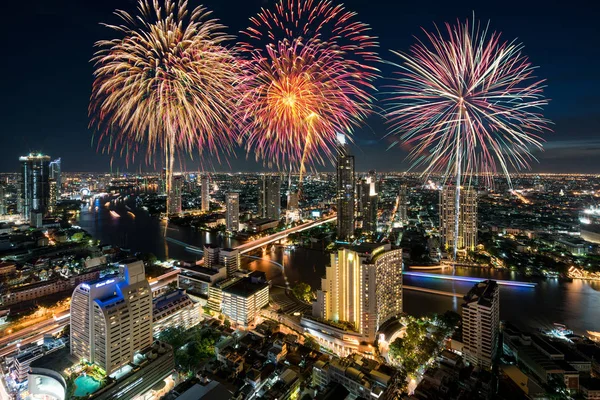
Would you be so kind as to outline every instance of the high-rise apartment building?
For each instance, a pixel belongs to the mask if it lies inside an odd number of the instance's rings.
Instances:
[[[47,215],[50,195],[49,174],[49,169],[50,157],[45,155],[32,153],[27,156],[23,156],[19,158],[21,165],[21,177],[20,188],[22,215],[25,219],[30,220],[33,214]]]
[[[408,221],[408,206],[409,202],[408,201],[407,186],[403,184],[400,188],[398,198],[398,216],[400,221],[405,225]]]
[[[207,213],[210,209],[210,186],[209,175],[207,174],[202,174],[201,179],[201,210]]]
[[[235,192],[231,192],[227,193],[226,200],[226,229],[231,232],[239,231],[239,193]]]
[[[281,179],[279,175],[261,175],[259,178],[258,205],[258,215],[263,218],[279,220],[281,212],[281,198],[280,194],[281,186]]]
[[[183,185],[184,181],[183,176],[173,176],[172,179],[172,183],[170,192],[168,193],[169,201],[169,205],[168,214],[171,215],[176,214],[180,214],[182,210],[182,199]]]
[[[358,187],[358,196],[359,206],[358,211],[360,218],[362,221],[362,229],[364,233],[375,233],[377,229],[378,198],[376,176],[374,171],[371,171],[368,176],[359,183]]]
[[[464,348],[463,353],[467,361],[473,365],[485,368],[490,368],[497,351],[499,330],[499,288],[497,283],[491,280],[487,280],[477,284],[465,295],[462,307],[462,318],[463,340]]]
[[[391,244],[366,244],[353,248],[341,249],[335,254],[331,254],[331,265],[326,268],[326,276],[322,279],[321,290],[317,290],[317,299],[313,304],[313,316],[336,322],[343,321],[351,323],[356,331],[367,341],[372,342],[380,326],[389,319],[400,314],[402,310],[402,249],[391,249]]]
[[[50,162],[49,166],[49,170],[50,178],[56,182],[56,191],[55,195],[57,199],[60,195],[62,189],[61,166],[61,158],[59,158]]]
[[[460,205],[458,219],[458,230],[457,251],[473,251],[477,244],[477,191],[471,188],[462,188],[460,194]],[[442,239],[442,246],[446,248],[454,248],[455,244],[456,200],[456,186],[447,185],[442,188],[439,199],[440,234]]]
[[[348,241],[353,237],[355,228],[355,165],[354,156],[350,155],[345,136],[338,134],[338,153],[336,169],[337,173],[337,191],[336,195],[337,201],[337,237],[339,241]]]
[[[152,292],[149,284],[145,277],[144,265],[142,261],[133,261],[120,266],[119,275],[88,283],[78,285],[72,295],[70,314],[71,337],[70,342],[70,353],[78,358],[96,364],[109,374],[132,361],[135,352],[151,346],[153,342],[152,309]]]
[[[239,270],[241,257],[239,251],[240,250],[229,248],[220,248],[218,257],[219,261],[219,264],[225,266],[227,271],[227,276],[232,277],[235,272]]]

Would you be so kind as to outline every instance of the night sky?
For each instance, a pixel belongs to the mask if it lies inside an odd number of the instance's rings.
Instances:
[[[373,34],[379,37],[381,58],[395,60],[389,49],[406,51],[414,41],[413,35],[423,38],[420,28],[432,29],[434,23],[441,24],[471,17],[473,10],[482,21],[491,20],[490,29],[500,31],[505,40],[519,39],[533,64],[539,66],[538,75],[548,80],[545,94],[551,101],[544,114],[554,122],[553,132],[546,135],[545,152],[536,155],[541,163],[532,166],[535,172],[585,172],[600,173],[600,20],[600,7],[597,2],[559,1],[450,1],[352,0],[343,2],[348,9],[356,11],[360,20],[371,25]],[[136,6],[135,0],[15,0],[8,9],[4,3],[1,28],[2,38],[0,109],[1,154],[0,171],[9,172],[18,170],[18,156],[33,151],[41,151],[53,157],[62,157],[64,171],[109,171],[110,156],[97,153],[88,124],[87,108],[92,82],[92,65],[90,61],[95,40],[112,38],[114,33],[98,24],[102,22],[113,23],[119,21],[111,13],[116,7],[133,12]],[[404,170],[409,166],[404,160],[406,153],[396,148],[387,151],[386,128],[382,119],[375,116],[355,132],[357,169],[362,171],[374,168],[381,171]],[[247,26],[248,18],[258,12],[260,7],[273,5],[273,0],[204,0],[204,4],[235,34]],[[216,171],[255,171],[264,169],[262,165],[248,159],[241,149],[237,158],[220,165],[205,159]],[[185,164],[188,170],[196,170],[199,164],[197,155]],[[124,160],[115,160],[115,166],[125,166]],[[138,163],[128,166],[130,170],[141,168]],[[200,4],[200,0],[189,0],[190,6]],[[142,170],[153,170],[153,166],[142,165]],[[379,79],[378,86],[384,86],[386,79]],[[383,66],[384,74],[390,75]]]

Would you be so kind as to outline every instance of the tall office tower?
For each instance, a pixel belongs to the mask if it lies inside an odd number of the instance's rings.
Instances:
[[[287,210],[289,211],[293,211],[299,208],[299,194],[296,190],[296,192],[290,192],[288,193],[287,206]]]
[[[368,177],[360,182],[357,188],[359,204],[359,209],[358,211],[362,220],[362,228],[364,233],[375,233],[377,229],[377,222],[378,200],[376,181],[374,170]]]
[[[474,250],[477,244],[477,194],[475,190],[471,188],[462,188],[460,195],[460,203],[458,231],[458,240],[457,251],[470,251]],[[443,187],[439,199],[440,232],[442,239],[442,245],[446,248],[453,248],[455,243],[455,222],[456,218],[455,213],[455,200],[456,190],[455,186],[448,185]]]
[[[53,213],[55,209],[57,204],[58,198],[58,185],[56,180],[50,178],[49,183],[49,190],[50,194],[48,208],[49,212]]]
[[[402,249],[392,249],[390,244],[366,244],[350,249],[340,249],[336,254],[331,254],[331,265],[326,268],[326,276],[322,279],[321,290],[317,290],[317,299],[313,304],[313,316],[336,322],[345,321],[353,324],[356,331],[362,335],[366,341],[374,341],[377,330],[384,322],[402,312]]]
[[[167,178],[166,167],[161,170],[159,181],[159,190],[160,194],[166,195],[167,193]]]
[[[226,200],[226,229],[229,231],[239,231],[239,193],[231,192],[227,193]]]
[[[119,275],[94,282],[79,284],[72,294],[70,314],[70,353],[79,359],[96,364],[104,370],[108,375],[133,360],[135,352],[146,348],[153,344],[152,307],[152,292],[149,284],[145,277],[144,265],[142,261],[133,261],[120,266]]]
[[[230,248],[220,248],[218,255],[219,264],[225,266],[227,273],[227,277],[231,277],[236,272],[239,270],[241,257],[240,256],[239,250]]]
[[[408,222],[408,202],[407,187],[406,185],[402,185],[399,192],[398,201],[398,212],[399,220],[404,224]]]
[[[172,181],[172,185],[171,190],[168,195],[169,197],[169,207],[168,214],[170,215],[177,214],[181,213],[182,209],[182,197],[183,185],[184,181],[183,176],[174,176]]]
[[[203,174],[201,178],[201,210],[207,212],[209,211],[210,207],[210,186],[209,175],[207,174]]]
[[[61,158],[58,158],[57,160],[51,161],[49,165],[49,169],[50,179],[54,180],[56,183],[56,194],[57,200],[60,195],[62,189],[61,168]]]
[[[348,241],[354,235],[355,223],[355,165],[354,156],[350,155],[345,136],[338,134],[338,153],[336,169],[337,173],[337,236],[339,241]]]
[[[19,158],[21,165],[21,183],[22,213],[24,218],[28,220],[32,218],[32,214],[44,215],[47,213],[50,194],[49,179],[49,169],[50,157],[45,155],[32,153],[27,156],[23,156]]]
[[[472,364],[484,368],[490,368],[497,351],[499,330],[499,288],[496,282],[491,280],[486,280],[475,285],[464,297],[465,302],[462,306],[462,318],[463,338],[464,348],[463,353],[467,361]]]
[[[7,214],[6,199],[6,189],[4,185],[2,184],[0,184],[0,215],[4,215]]]
[[[280,197],[281,179],[279,175],[261,175],[259,178],[258,211],[259,216],[262,218],[274,219],[279,220],[281,211],[281,201]]]

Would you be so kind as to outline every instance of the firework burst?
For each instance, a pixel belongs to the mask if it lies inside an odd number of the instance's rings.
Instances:
[[[273,11],[264,9],[251,20],[251,26],[243,33],[246,39],[240,46],[244,60],[245,81],[239,109],[239,120],[243,121],[240,137],[249,152],[254,150],[257,159],[262,159],[267,164],[299,170],[301,174],[307,164],[321,163],[332,157],[337,133],[351,134],[353,128],[360,124],[372,109],[371,83],[379,71],[372,65],[379,60],[374,50],[377,46],[375,39],[368,34],[369,26],[354,20],[355,14],[327,1],[280,0]]]
[[[533,76],[535,68],[522,53],[523,45],[516,42],[502,42],[498,33],[489,34],[487,29],[468,22],[454,26],[446,24],[446,32],[426,33],[429,46],[421,41],[414,45],[409,54],[394,52],[402,61],[396,82],[388,99],[390,105],[387,115],[392,125],[392,132],[399,134],[401,140],[413,146],[409,156],[413,161],[413,167],[423,167],[426,175],[437,172],[453,175],[458,183],[468,183],[474,174],[482,174],[490,181],[493,174],[500,172],[509,178],[509,169],[525,170],[533,158],[532,151],[541,149],[543,140],[540,135],[548,128],[549,122],[541,114],[541,107],[547,104],[542,94],[543,82]]]
[[[216,154],[218,150],[229,149],[231,142],[231,110],[234,104],[233,88],[239,77],[236,56],[224,45],[231,38],[224,33],[224,28],[217,20],[209,18],[211,13],[201,6],[189,11],[185,0],[139,0],[137,16],[123,11],[115,11],[121,21],[121,25],[105,25],[117,33],[118,38],[96,42],[98,49],[93,60],[96,68],[89,110],[91,125],[99,131],[99,148],[133,160],[136,154],[144,151],[147,161],[159,150],[164,151],[167,167],[167,190],[170,191],[175,154],[181,151],[190,154],[194,148]]]

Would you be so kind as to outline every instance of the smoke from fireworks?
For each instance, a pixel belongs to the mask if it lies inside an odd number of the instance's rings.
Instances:
[[[96,42],[98,49],[93,60],[96,68],[89,110],[92,126],[98,129],[104,150],[132,159],[140,152],[145,152],[148,161],[157,150],[164,150],[167,167],[167,190],[170,191],[175,153],[181,151],[189,154],[196,146],[200,152],[228,149],[231,142],[231,130],[230,115],[234,102],[233,87],[239,77],[235,55],[224,44],[231,38],[223,32],[224,27],[215,20],[210,18],[211,13],[201,6],[188,11],[187,2],[180,0],[139,0],[137,16],[123,11],[115,11],[121,21],[121,25],[105,25],[117,33],[118,38]]]
[[[392,125],[392,132],[400,135],[400,139],[413,146],[409,157],[413,160],[413,167],[424,167],[424,174],[439,172],[454,174],[457,181],[462,182],[461,175],[467,180],[476,174],[490,175],[500,171],[510,180],[509,169],[526,169],[533,158],[532,151],[541,149],[543,140],[540,134],[547,130],[549,122],[541,114],[541,107],[547,104],[542,94],[544,80],[536,80],[533,74],[535,69],[522,53],[523,45],[516,42],[502,42],[498,33],[488,34],[487,27],[482,29],[467,22],[456,26],[446,25],[446,37],[439,31],[426,34],[430,46],[420,41],[412,47],[409,54],[393,52],[402,59],[399,75],[388,99],[391,103],[387,115]]]
[[[240,139],[244,141],[248,151],[255,151],[256,157],[268,164],[292,169],[299,168],[301,174],[307,164],[322,163],[333,155],[331,148],[336,145],[336,133],[351,134],[353,128],[359,125],[371,110],[372,97],[369,93],[373,88],[371,82],[379,74],[373,64],[379,60],[374,50],[377,46],[375,39],[368,34],[369,26],[354,20],[355,14],[347,11],[341,6],[333,6],[330,1],[280,0],[273,11],[264,9],[251,20],[251,26],[243,33],[247,40],[239,46],[245,59],[244,70],[246,74],[243,93],[239,108],[239,119],[243,121]]]

